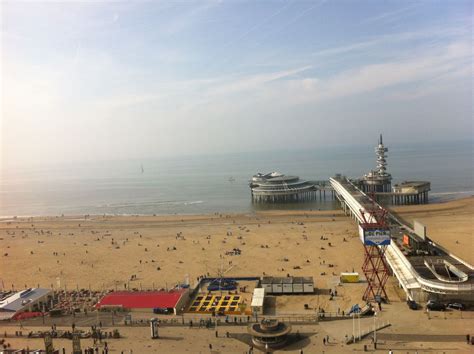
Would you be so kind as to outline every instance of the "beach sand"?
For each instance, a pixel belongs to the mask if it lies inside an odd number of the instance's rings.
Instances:
[[[410,222],[417,220],[422,223],[427,227],[427,235],[435,242],[446,248],[453,254],[474,266],[474,197],[470,197],[445,203],[398,207],[392,208],[405,219]]]
[[[312,308],[322,307],[327,311],[347,310],[354,303],[362,304],[361,298],[367,284],[346,284],[337,287],[338,297],[334,301],[329,301],[328,290],[336,287],[339,273],[343,271],[361,271],[364,254],[355,223],[339,211],[276,211],[244,215],[158,216],[126,216],[56,217],[7,220],[0,221],[0,257],[1,283],[6,289],[36,286],[60,288],[124,289],[124,285],[137,288],[167,288],[184,281],[187,274],[193,285],[199,275],[208,274],[215,277],[221,268],[230,276],[259,276],[264,274],[276,276],[313,276],[319,295],[284,297],[277,297],[277,313],[308,313],[302,305],[307,304]],[[408,220],[414,217],[427,225],[430,237],[466,260],[472,260],[473,197],[441,204],[399,207],[394,209]],[[244,352],[247,346],[233,339],[214,339],[214,331],[168,327],[161,330],[166,340],[154,341],[148,338],[148,328],[121,328],[127,338],[109,344],[117,352],[130,348],[142,353],[160,350],[164,352],[209,352],[207,345],[214,342],[214,352]],[[398,287],[395,279],[390,278],[387,287],[391,302],[378,317],[380,321],[391,321],[392,325],[385,333],[455,334],[460,335],[474,324],[472,316],[448,312],[448,322],[439,314],[433,314],[431,321],[427,321],[425,312],[411,311],[406,306],[404,293]],[[341,342],[345,335],[352,332],[352,321],[338,321],[299,328],[301,332],[314,332],[311,342],[304,352],[342,352],[363,349],[363,343],[347,348]],[[417,349],[468,352],[468,347],[458,342],[435,342],[386,340],[385,350],[391,345],[405,351]],[[41,346],[42,340],[9,339],[13,345]],[[330,347],[322,346],[322,335],[331,335],[338,344]],[[234,248],[241,249],[241,256],[225,255]],[[1,327],[10,333],[19,328],[10,324]],[[235,327],[230,332],[246,333],[245,327]],[[372,319],[362,321],[365,328],[370,328]],[[71,346],[69,341],[57,341],[66,347]],[[130,281],[130,277],[135,274],[138,280]]]
[[[355,223],[339,210],[332,211],[274,211],[251,214],[179,216],[115,216],[19,218],[0,222],[0,254],[1,283],[6,289],[40,286],[67,289],[83,288],[124,290],[126,284],[131,288],[169,288],[189,278],[192,285],[200,275],[217,276],[221,270],[229,276],[260,276],[265,274],[275,276],[314,276],[316,288],[325,289],[334,288],[340,272],[356,270],[360,272],[363,261],[363,247],[359,240]],[[474,197],[439,204],[397,207],[393,209],[409,220],[415,218],[426,224],[429,236],[462,258],[473,264],[473,219]],[[365,287],[352,287],[346,305],[359,298]],[[235,256],[225,254],[235,248],[241,249],[241,255]],[[137,280],[130,281],[131,275],[137,275]]]
[[[260,276],[265,274],[275,276],[313,276],[317,287],[324,289],[334,288],[340,272],[354,270],[359,271],[363,261],[363,248],[359,240],[355,224],[340,211],[324,211],[320,212],[267,212],[250,215],[162,216],[151,217],[139,216],[93,216],[89,218],[32,218],[0,223],[0,246],[4,252],[0,258],[3,283],[6,289],[13,287],[19,289],[36,286],[71,289],[82,288],[123,290],[126,285],[132,288],[168,288],[185,281],[187,275],[193,285],[199,275],[217,276],[222,269],[229,276]],[[364,290],[364,285],[354,286],[351,293],[359,299]],[[241,249],[241,255],[233,256],[225,254],[235,248]],[[315,306],[316,298],[302,299]],[[130,281],[131,275],[137,275],[137,280]],[[348,297],[345,305],[349,306],[352,300]],[[296,310],[290,304],[289,311]]]

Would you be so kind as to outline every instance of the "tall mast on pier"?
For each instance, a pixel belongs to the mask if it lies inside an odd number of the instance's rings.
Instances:
[[[387,176],[387,171],[386,173],[387,167],[386,157],[385,153],[388,152],[388,148],[387,148],[383,145],[383,141],[382,134],[380,134],[379,144],[378,145],[375,149],[376,154],[377,158],[377,168],[376,172],[377,172],[379,176]]]
[[[363,192],[368,193],[384,193],[391,192],[391,175],[387,172],[387,168],[386,153],[389,149],[384,146],[383,141],[382,134],[380,134],[378,144],[375,148],[375,151],[377,160],[376,162],[377,164],[375,169],[364,175],[361,185]]]

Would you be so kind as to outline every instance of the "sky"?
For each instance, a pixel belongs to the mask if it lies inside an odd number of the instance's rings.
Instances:
[[[374,144],[380,131],[391,145],[418,142],[425,143],[472,139],[473,65],[473,6],[471,1],[348,1],[276,1],[101,1],[27,2],[1,1],[1,66],[0,167],[79,161],[154,158],[184,155],[272,150],[313,149],[330,146]]]

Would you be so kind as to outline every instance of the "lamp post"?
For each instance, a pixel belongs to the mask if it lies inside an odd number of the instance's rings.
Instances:
[[[359,342],[361,339],[361,334],[360,319],[360,311],[358,314],[358,332]]]
[[[376,341],[377,343],[376,334],[376,322],[377,312],[374,312],[374,317],[373,315],[374,321],[374,347],[376,347]]]
[[[352,312],[352,321],[353,319],[352,324],[352,338],[354,344],[355,342],[355,314],[356,313]]]

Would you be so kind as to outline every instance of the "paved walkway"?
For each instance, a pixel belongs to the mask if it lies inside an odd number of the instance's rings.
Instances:
[[[377,340],[399,341],[412,342],[466,342],[466,335],[438,335],[416,334],[408,334],[386,333],[377,333]]]

